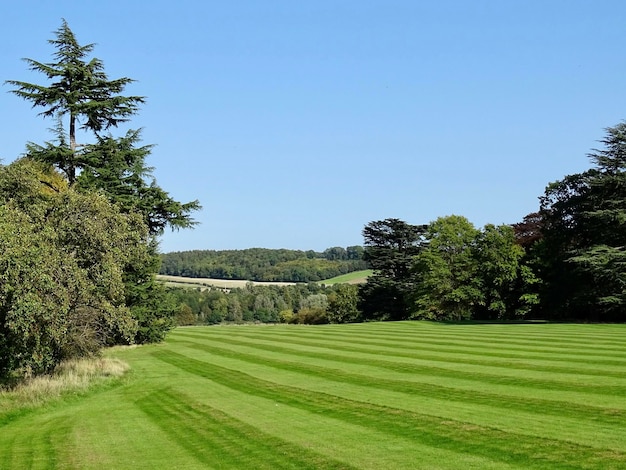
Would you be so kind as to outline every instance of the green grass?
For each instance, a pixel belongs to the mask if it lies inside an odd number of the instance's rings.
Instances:
[[[320,281],[320,284],[324,284],[329,285],[341,283],[349,283],[353,284],[362,283],[366,282],[367,277],[371,275],[374,272],[371,270],[361,270],[334,277],[326,280]]]
[[[194,327],[176,329],[164,344],[108,352],[133,367],[125,377],[97,385],[89,391],[65,395],[40,406],[15,412],[10,401],[0,401],[0,469],[45,468],[94,468],[275,469],[279,468],[438,469],[626,469],[626,325],[502,324],[448,325],[416,322],[312,326],[291,325]]]

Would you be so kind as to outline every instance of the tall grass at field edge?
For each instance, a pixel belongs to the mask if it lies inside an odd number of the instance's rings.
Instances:
[[[108,379],[122,377],[131,367],[126,363],[116,358],[96,357],[67,360],[58,365],[51,374],[26,379],[14,386],[0,389],[0,418],[6,413],[39,406],[70,393],[83,392],[91,387]]]

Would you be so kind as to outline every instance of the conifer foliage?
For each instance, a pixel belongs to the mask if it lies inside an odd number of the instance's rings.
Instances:
[[[33,107],[44,109],[39,115],[55,119],[55,141],[42,145],[30,142],[27,146],[27,154],[32,158],[53,165],[66,176],[69,184],[83,190],[101,190],[125,211],[141,213],[153,235],[161,234],[168,226],[174,229],[189,228],[196,224],[190,214],[200,208],[198,201],[183,203],[176,201],[158,185],[145,161],[151,150],[151,145],[140,146],[140,130],[128,130],[124,136],[117,138],[107,132],[128,121],[145,101],[143,96],[123,96],[122,91],[134,81],[127,77],[109,80],[101,60],[89,57],[94,48],[94,44],[81,45],[64,19],[60,28],[55,31],[55,38],[48,41],[56,50],[53,62],[45,63],[28,58],[24,59],[31,70],[44,74],[51,83],[44,85],[15,80],[6,80],[7,84],[15,86],[12,93],[32,103]],[[78,142],[79,135],[96,140],[92,142]]]
[[[95,45],[89,44],[81,46],[64,19],[61,26],[55,33],[55,38],[47,41],[57,49],[53,55],[55,62],[45,63],[28,58],[24,59],[32,71],[40,72],[53,82],[48,86],[13,80],[5,82],[16,87],[12,92],[30,102],[36,107],[44,107],[40,115],[56,119],[59,123],[58,131],[63,131],[63,118],[68,118],[69,132],[68,151],[63,160],[56,159],[54,154],[42,152],[41,157],[58,166],[66,175],[71,185],[75,183],[77,170],[81,168],[83,163],[78,152],[77,129],[81,128],[97,135],[101,132],[117,126],[136,113],[139,105],[144,102],[144,97],[119,95],[132,80],[126,77],[110,80],[105,72],[103,62],[96,58],[88,59]],[[66,144],[65,140],[57,145],[62,148]]]
[[[542,263],[546,280],[545,298],[546,308],[557,313],[561,318],[613,321],[626,321],[626,123],[606,129],[606,136],[600,141],[605,147],[589,154],[593,167],[585,172],[567,176],[562,180],[550,184],[541,200],[541,213],[543,218]]]

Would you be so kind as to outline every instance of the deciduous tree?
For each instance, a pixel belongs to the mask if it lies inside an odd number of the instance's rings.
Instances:
[[[138,325],[126,304],[123,276],[128,263],[142,257],[146,249],[147,229],[137,215],[123,214],[102,195],[78,193],[65,185],[56,173],[26,158],[0,168],[0,363],[0,375],[37,373],[47,371],[64,358],[94,353],[107,344],[134,341]]]
[[[429,225],[425,235],[427,242],[425,248],[416,256],[413,268],[415,279],[415,289],[413,293],[415,300],[415,318],[441,320],[461,320],[471,318],[474,309],[484,301],[481,283],[474,257],[474,253],[479,232],[465,217],[453,215],[439,218]]]

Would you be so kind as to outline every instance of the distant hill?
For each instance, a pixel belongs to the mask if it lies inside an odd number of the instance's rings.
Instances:
[[[350,246],[346,248],[338,247],[329,248],[322,252],[280,249],[255,248],[240,250],[197,250],[167,253],[161,255],[162,263],[160,274],[164,275],[203,278],[273,282],[315,282],[369,268],[363,258],[363,248],[359,246]]]

